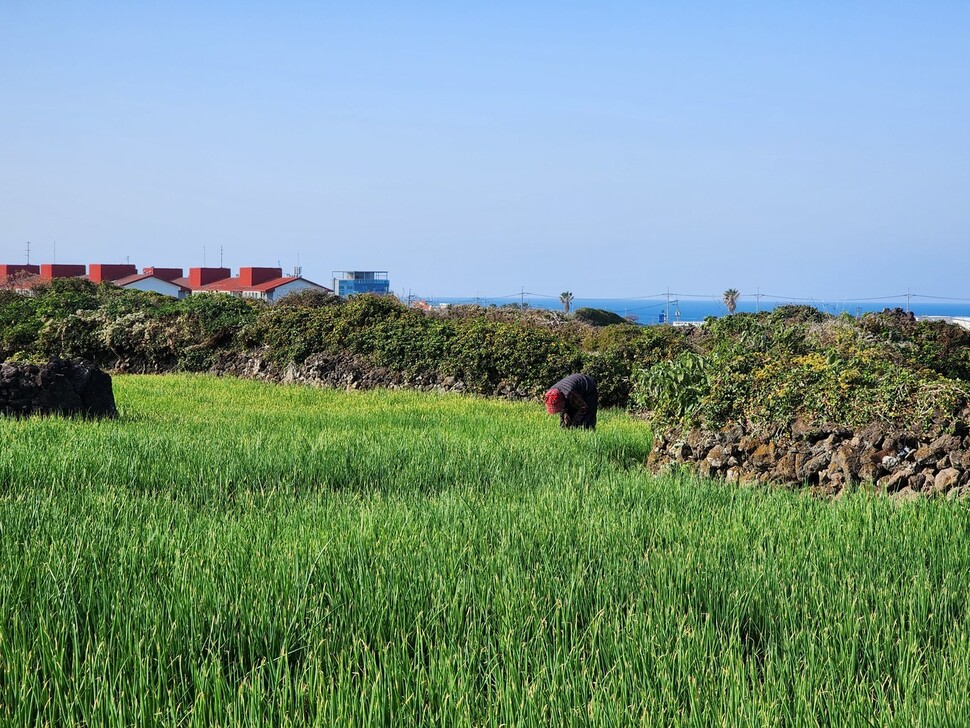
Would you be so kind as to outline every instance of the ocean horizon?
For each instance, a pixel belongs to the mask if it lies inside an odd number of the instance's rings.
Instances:
[[[911,312],[918,317],[970,317],[970,299],[947,299],[914,295],[884,300],[862,299],[843,299],[837,300],[742,298],[737,302],[736,313],[751,313],[770,310],[785,305],[807,305],[832,315],[847,313],[854,316],[896,308]],[[669,300],[666,295],[634,298],[574,298],[571,307],[572,311],[583,307],[607,310],[645,325],[669,322],[702,322],[706,317],[728,315],[727,308],[719,298],[682,297],[672,294]],[[552,310],[563,310],[558,297],[527,295],[520,296],[486,297],[482,296],[458,297],[444,297],[427,299],[432,305],[445,304],[477,304],[485,306],[498,306],[524,303],[531,307]]]

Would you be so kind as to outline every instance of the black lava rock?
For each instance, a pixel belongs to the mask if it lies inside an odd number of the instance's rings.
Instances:
[[[39,414],[79,415],[91,418],[117,417],[117,413],[110,376],[92,363],[84,360],[53,359],[46,364],[41,365],[7,362],[0,365],[0,409],[5,415],[18,417]]]

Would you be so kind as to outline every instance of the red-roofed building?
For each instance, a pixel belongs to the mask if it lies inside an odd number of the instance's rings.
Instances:
[[[85,277],[87,268],[83,265],[63,264],[43,264],[39,265],[3,264],[0,268],[0,285],[24,294],[32,295],[35,287],[49,283],[54,278],[66,278]]]
[[[132,264],[94,264],[90,265],[89,270],[83,265],[57,264],[28,265],[6,264],[0,265],[0,284],[28,294],[36,285],[46,283],[55,278],[86,277],[93,283],[110,282],[122,288],[154,292],[179,298],[196,293],[225,293],[241,297],[273,302],[290,293],[308,289],[331,293],[331,289],[308,280],[299,275],[283,276],[281,268],[259,267],[241,267],[238,276],[233,277],[229,268],[212,268],[204,267],[190,268],[188,277],[183,277],[183,268],[145,267],[140,275]]]
[[[241,284],[245,287],[251,288],[282,277],[282,268],[254,267],[241,267],[239,277]]]
[[[183,268],[172,268],[146,267],[141,271],[144,273],[166,281],[173,281],[183,277]]]
[[[181,299],[192,292],[190,288],[175,282],[175,277],[171,280],[161,276],[150,268],[145,268],[145,272],[128,276],[111,282],[118,286],[128,289],[153,292]],[[176,271],[180,275],[182,269],[167,269],[171,271]],[[162,275],[167,275],[164,268]]]
[[[311,289],[329,293],[330,289],[298,276],[282,276],[282,268],[267,268],[245,267],[240,269],[240,276],[221,279],[197,288],[192,285],[193,293],[217,292],[272,302],[278,300],[284,296],[297,291]]]
[[[127,264],[109,264],[93,263],[88,266],[88,279],[95,283],[110,282],[137,274],[137,269],[135,265]]]
[[[196,267],[189,269],[189,274],[188,278],[189,286],[195,291],[211,284],[231,277],[231,271],[227,268],[221,268]]]
[[[70,264],[41,264],[40,269],[40,278],[48,281],[55,278],[59,278],[82,277],[86,275],[86,268],[84,265]]]
[[[38,265],[22,264],[0,264],[0,288],[4,289],[13,290],[22,293],[29,293],[33,286],[40,281],[39,275],[40,269]]]
[[[16,276],[19,277],[26,277],[39,275],[40,269],[39,265],[21,264],[0,264],[0,280]]]

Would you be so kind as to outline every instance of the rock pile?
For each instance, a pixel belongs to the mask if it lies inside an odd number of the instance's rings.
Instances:
[[[837,495],[846,484],[870,483],[900,498],[910,498],[919,495],[970,496],[970,411],[966,411],[956,422],[929,434],[918,434],[875,424],[859,430],[830,427],[794,427],[790,433],[774,437],[755,436],[737,425],[717,431],[695,429],[683,436],[658,433],[647,465],[655,471],[677,464],[685,465],[702,475],[737,482],[771,483],[793,487],[809,487],[820,494]]]
[[[110,376],[91,363],[86,361],[53,359],[48,363],[40,365],[7,362],[0,365],[0,409],[6,416],[25,416],[37,414],[81,415],[87,417],[113,417],[117,415]]]

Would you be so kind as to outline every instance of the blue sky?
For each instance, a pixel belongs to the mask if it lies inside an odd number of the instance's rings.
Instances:
[[[428,295],[503,295],[520,290],[597,297],[639,296],[666,290],[703,294],[734,288],[793,296],[842,298],[915,293],[970,297],[970,4],[964,2],[716,3],[259,3],[68,3],[7,0],[0,4],[0,262],[22,262],[29,239],[33,262],[57,262],[115,262],[186,267],[223,260],[229,267],[301,263],[306,276],[324,283],[334,269],[388,269],[394,289]]]

